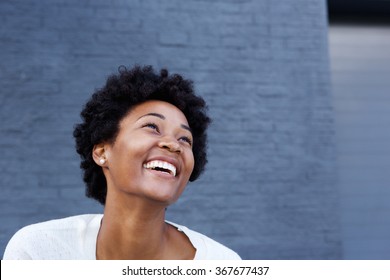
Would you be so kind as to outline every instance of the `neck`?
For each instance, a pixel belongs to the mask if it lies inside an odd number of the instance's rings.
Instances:
[[[166,255],[169,241],[169,225],[165,223],[165,206],[146,202],[141,199],[133,199],[122,204],[119,197],[112,199],[107,196],[106,204],[103,218],[97,241],[96,257],[99,259],[164,259],[164,255]],[[123,205],[130,205],[130,207],[123,207]]]

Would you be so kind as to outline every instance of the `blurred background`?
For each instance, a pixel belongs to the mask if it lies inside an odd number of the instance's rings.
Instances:
[[[213,122],[209,132],[209,163],[203,176],[197,181],[190,184],[180,200],[167,211],[167,219],[201,232],[234,249],[245,259],[390,259],[390,133],[388,129],[390,114],[389,100],[390,48],[390,1],[260,0],[175,0],[167,1],[135,0],[1,0],[0,5],[0,146],[2,153],[0,160],[0,251],[2,255],[9,239],[19,228],[32,223],[84,213],[100,213],[104,210],[98,203],[86,198],[72,135],[74,124],[80,121],[79,113],[92,92],[103,85],[108,75],[116,71],[119,65],[152,64],[157,69],[165,67],[194,81],[196,90],[207,101]]]
[[[390,50],[390,1],[362,0],[353,1],[349,0],[336,1],[332,0],[329,3],[329,37],[333,98],[337,151],[338,177],[338,190],[340,194],[340,210],[343,259],[390,259]]]

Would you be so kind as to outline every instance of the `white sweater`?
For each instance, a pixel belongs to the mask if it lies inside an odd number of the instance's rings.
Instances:
[[[103,214],[89,214],[76,216],[44,222],[27,226],[21,229],[12,237],[7,246],[4,254],[3,259],[30,259],[43,260],[47,259],[58,260],[91,260],[96,259],[96,246],[97,238]],[[212,259],[216,260],[235,259],[240,259],[237,253],[217,242],[200,233],[191,230],[183,226],[168,222],[186,235],[196,250],[195,260],[203,260]]]

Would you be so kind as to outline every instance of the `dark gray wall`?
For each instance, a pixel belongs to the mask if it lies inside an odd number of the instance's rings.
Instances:
[[[179,202],[168,210],[168,218],[211,236],[237,251],[245,259],[332,259],[341,257],[338,219],[332,113],[329,85],[326,8],[323,0],[291,0],[181,1],[119,1],[96,0],[92,1],[60,0],[26,1],[4,0],[0,2],[1,120],[0,125],[1,171],[0,251],[17,228],[34,222],[76,214],[102,211],[100,206],[84,197],[84,190],[72,137],[73,124],[79,121],[79,111],[93,89],[102,85],[106,76],[120,65],[149,64],[179,72],[195,81],[197,91],[207,100],[214,122],[210,129],[209,164],[206,172],[200,180],[191,184]]]
[[[372,17],[373,16],[378,17],[388,18],[390,14],[390,1],[386,0],[327,0],[328,8],[331,18],[335,16],[337,17],[341,16],[342,17],[356,16],[360,18]]]

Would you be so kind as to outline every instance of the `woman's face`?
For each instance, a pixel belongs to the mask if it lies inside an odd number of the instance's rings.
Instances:
[[[177,200],[185,188],[194,167],[194,159],[192,149],[193,138],[186,117],[177,107],[167,102],[151,100],[140,104],[134,107],[121,121],[119,132],[114,143],[104,143],[99,147],[104,147],[101,151],[100,158],[104,157],[106,161],[102,166],[107,181],[108,195],[112,192],[119,194],[129,195],[163,203],[165,205],[169,205]],[[98,163],[98,157],[94,160]]]

